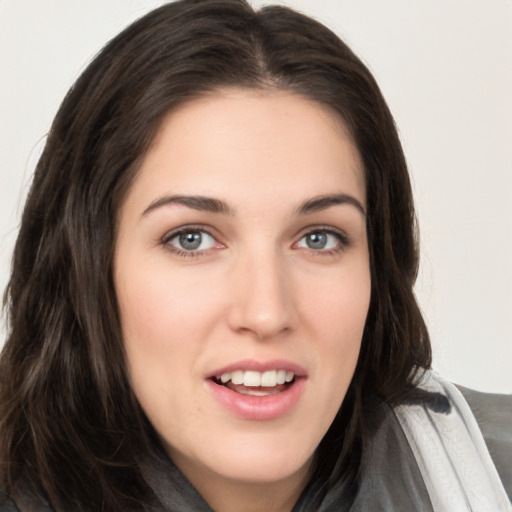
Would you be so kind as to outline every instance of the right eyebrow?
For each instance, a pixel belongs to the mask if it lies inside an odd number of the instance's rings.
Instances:
[[[142,216],[144,216],[157,209],[166,206],[176,204],[185,206],[196,210],[233,216],[234,212],[230,206],[225,202],[221,200],[213,198],[201,196],[173,195],[171,196],[164,196],[154,201],[143,211]]]

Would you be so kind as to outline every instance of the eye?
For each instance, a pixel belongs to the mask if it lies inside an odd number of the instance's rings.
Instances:
[[[345,241],[341,234],[326,230],[315,230],[304,235],[297,244],[297,248],[304,248],[316,251],[330,251],[340,249],[345,245]]]
[[[210,234],[203,230],[197,229],[191,229],[189,228],[173,234],[168,237],[164,242],[174,250],[178,252],[182,252],[193,253],[210,249],[216,247],[216,241]]]

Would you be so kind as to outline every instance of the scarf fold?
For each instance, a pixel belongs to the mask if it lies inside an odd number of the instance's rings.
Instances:
[[[462,394],[454,385],[443,379],[435,371],[426,371],[418,381],[418,387],[432,393],[445,396],[450,404],[449,410],[437,410],[423,403],[400,405],[395,408],[395,413],[413,452],[430,497],[434,512],[511,512],[512,508],[475,418]]]

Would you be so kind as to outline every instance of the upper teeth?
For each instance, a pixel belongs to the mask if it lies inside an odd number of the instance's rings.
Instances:
[[[236,371],[222,374],[220,379],[223,384],[227,383],[229,381],[236,385],[242,385],[249,387],[256,387],[258,386],[271,387],[282,384],[291,382],[295,375],[293,371],[279,370],[274,370],[270,371],[261,372],[253,371]]]

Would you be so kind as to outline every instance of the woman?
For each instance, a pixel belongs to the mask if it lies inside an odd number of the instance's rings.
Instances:
[[[458,510],[461,503],[475,510],[509,510],[506,492],[508,437],[495,441],[498,453],[492,461],[474,417],[459,392],[430,372],[430,341],[412,291],[418,264],[412,196],[405,161],[391,116],[372,76],[350,50],[325,27],[288,9],[274,6],[255,12],[242,0],[183,0],[159,8],[132,25],[107,45],[70,90],[52,126],[24,211],[7,294],[11,330],[0,360],[0,422],[3,510],[213,510],[220,512],[244,510]],[[452,450],[446,432],[454,432],[472,471],[460,471],[460,458]],[[485,431],[503,433],[495,422],[484,422]]]

